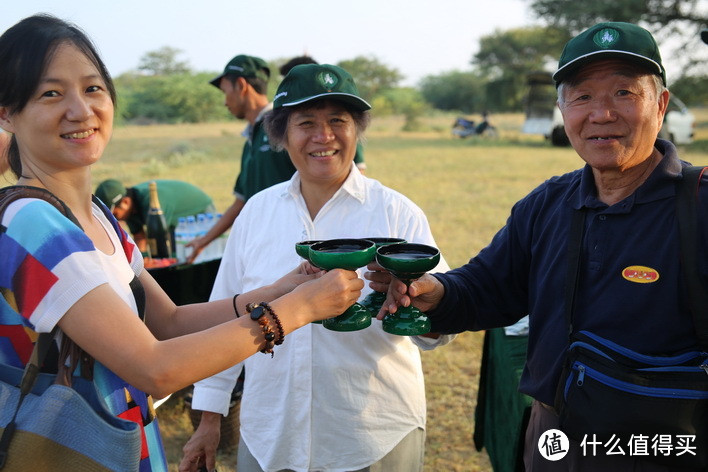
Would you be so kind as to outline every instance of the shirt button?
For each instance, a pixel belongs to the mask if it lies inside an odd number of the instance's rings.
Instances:
[[[605,221],[606,219],[606,215],[600,215],[599,218],[601,221]]]

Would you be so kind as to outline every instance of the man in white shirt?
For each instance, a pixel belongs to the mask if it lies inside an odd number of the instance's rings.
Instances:
[[[247,372],[241,404],[241,437],[237,467],[239,472],[264,471],[390,471],[412,472],[422,470],[426,413],[424,385],[419,349],[429,349],[450,342],[451,336],[413,337],[391,335],[383,331],[380,322],[374,319],[370,328],[351,332],[334,332],[315,324],[297,330],[271,356],[253,356],[244,362]],[[265,120],[272,144],[286,148],[297,171],[291,180],[262,191],[250,199],[232,229],[212,293],[214,299],[271,283],[301,261],[295,250],[296,241],[344,238],[393,237],[430,245],[435,245],[425,214],[406,197],[361,174],[353,163],[357,140],[367,125],[369,104],[359,97],[350,75],[338,67],[326,65],[301,65],[293,69],[281,84],[275,97],[273,114]],[[198,429],[186,447],[180,470],[187,470],[194,459],[205,455],[207,469],[213,469],[221,415],[227,414],[230,395],[242,366],[237,366],[196,384],[191,407],[204,412]],[[443,259],[435,271],[445,271],[448,267]]]

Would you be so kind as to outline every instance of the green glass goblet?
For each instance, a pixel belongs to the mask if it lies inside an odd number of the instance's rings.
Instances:
[[[329,270],[339,268],[349,270],[355,270],[366,265],[374,259],[376,247],[374,242],[362,239],[332,239],[313,244],[309,250],[309,256],[312,264],[325,270]],[[371,323],[371,313],[359,303],[355,303],[343,313],[335,317],[323,320],[323,327],[335,331],[353,331],[367,328]]]
[[[311,263],[312,263],[309,257],[309,248],[314,244],[321,242],[321,240],[306,240],[295,243],[295,247],[296,253],[301,257]]]
[[[372,312],[372,318],[377,315],[381,307],[386,300],[387,294],[384,292],[373,291],[366,296],[360,303]],[[372,238],[364,238],[375,243],[377,249],[385,245],[406,243],[405,239],[398,238],[378,237]]]
[[[296,253],[311,264],[312,264],[309,255],[309,248],[314,244],[321,242],[321,240],[306,240],[295,243],[295,247]],[[316,321],[311,322],[317,324],[322,324],[322,321]]]
[[[440,259],[440,253],[437,248],[421,244],[403,243],[384,246],[377,249],[376,259],[378,263],[408,287],[411,283],[436,266]],[[399,307],[396,313],[389,313],[383,318],[382,326],[385,331],[391,334],[410,336],[424,334],[430,332],[430,322],[425,313],[410,305],[409,307]]]

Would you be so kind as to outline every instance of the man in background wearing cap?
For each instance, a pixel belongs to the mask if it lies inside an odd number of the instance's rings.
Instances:
[[[140,183],[130,187],[125,187],[123,183],[115,179],[109,179],[102,182],[97,186],[95,194],[111,211],[117,220],[125,222],[133,236],[134,241],[143,253],[148,249],[144,227],[150,207],[149,182]],[[180,217],[185,217],[205,213],[215,213],[215,208],[210,197],[199,188],[189,183],[175,180],[156,180],[160,204],[174,244],[174,231]]]
[[[528,313],[530,325],[527,358],[518,390],[534,398],[523,456],[527,471],[684,471],[651,462],[651,457],[627,454],[627,444],[623,444],[625,455],[610,455],[598,447],[596,457],[583,453],[578,441],[570,440],[569,454],[556,462],[545,459],[539,451],[539,441],[549,429],[562,429],[553,406],[570,338],[564,293],[570,260],[568,254],[569,242],[580,241],[578,280],[572,311],[572,332],[586,330],[641,354],[662,355],[699,349],[697,334],[682,288],[685,284],[679,261],[679,237],[675,214],[676,184],[686,163],[680,161],[674,144],[657,138],[669,99],[661,56],[652,35],[636,25],[615,22],[598,24],[567,42],[554,77],[558,90],[558,103],[571,144],[586,164],[582,169],[548,180],[514,205],[506,224],[487,247],[467,264],[444,274],[425,275],[407,289],[394,281],[390,292],[399,304],[412,304],[429,313],[434,332],[451,333],[511,325]],[[708,285],[708,218],[699,218],[700,280]],[[652,283],[641,283],[623,276],[625,269],[641,265],[657,275]],[[700,215],[708,211],[708,176],[703,175],[697,203]],[[571,221],[577,212],[584,221],[584,238],[571,237]],[[708,438],[696,437],[692,447],[708,448]],[[599,412],[603,410],[602,398],[597,398]],[[696,418],[697,424],[708,418]]]
[[[240,415],[240,439],[237,468],[238,472],[257,472],[279,470],[421,472],[423,463],[426,413],[424,382],[419,349],[431,349],[451,341],[452,336],[398,336],[384,332],[381,325],[367,313],[357,331],[335,332],[314,323],[303,328],[274,349],[274,357],[258,355],[245,360],[246,373]],[[286,149],[298,172],[291,179],[261,192],[248,201],[232,229],[210,297],[242,293],[252,284],[267,284],[302,261],[295,251],[295,244],[302,240],[362,237],[393,237],[431,245],[435,244],[425,214],[406,197],[361,174],[353,163],[356,147],[368,123],[370,105],[360,97],[351,75],[337,66],[312,64],[295,66],[282,81],[275,96],[273,109],[264,122],[273,146]],[[228,412],[230,396],[241,366],[237,366],[195,384],[192,408],[203,411],[199,427],[185,447],[180,472],[194,472],[203,456],[208,470],[213,470],[221,417]],[[378,279],[378,290],[387,277],[376,272],[367,278]],[[448,269],[442,258],[438,270]]]
[[[206,245],[230,228],[247,200],[258,192],[275,184],[289,179],[296,172],[286,152],[277,152],[271,149],[267,136],[262,127],[263,118],[273,108],[267,97],[267,88],[270,75],[270,69],[264,60],[254,56],[238,55],[229,61],[222,74],[210,81],[212,85],[218,88],[224,93],[226,106],[234,117],[245,120],[249,123],[243,133],[247,140],[242,151],[240,171],[234,187],[235,200],[229,208],[224,211],[223,215],[204,237],[197,238],[188,244],[193,250],[188,260],[193,261]]]

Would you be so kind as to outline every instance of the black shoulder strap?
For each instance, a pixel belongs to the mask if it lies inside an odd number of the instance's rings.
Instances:
[[[699,238],[698,227],[698,212],[697,197],[702,175],[708,168],[692,166],[683,169],[683,178],[677,182],[676,212],[679,224],[680,240],[681,264],[688,291],[689,302],[700,347],[704,350],[708,350],[708,291],[701,281],[697,263]],[[573,214],[568,244],[568,268],[565,291],[565,310],[569,336],[573,333],[573,314],[575,293],[577,289],[579,265],[583,234],[585,212],[581,210],[573,210]]]
[[[566,324],[568,328],[568,335],[571,336],[573,332],[573,315],[575,300],[575,295],[577,290],[581,251],[585,220],[585,211],[572,209],[572,215],[570,231],[568,239],[567,257],[568,265],[568,270],[566,278],[565,295],[565,310]]]
[[[676,212],[679,225],[680,237],[681,263],[685,281],[688,290],[689,304],[692,313],[700,347],[708,352],[708,291],[702,282],[698,268],[698,246],[699,242],[698,221],[698,204],[697,197],[702,175],[708,167],[691,166],[683,169],[683,178],[677,182]]]
[[[45,200],[51,204],[76,225],[83,230],[82,227],[68,206],[51,192],[45,189],[37,187],[21,185],[15,185],[0,189],[0,216],[2,216],[7,207],[16,200],[23,198],[35,198]]]

